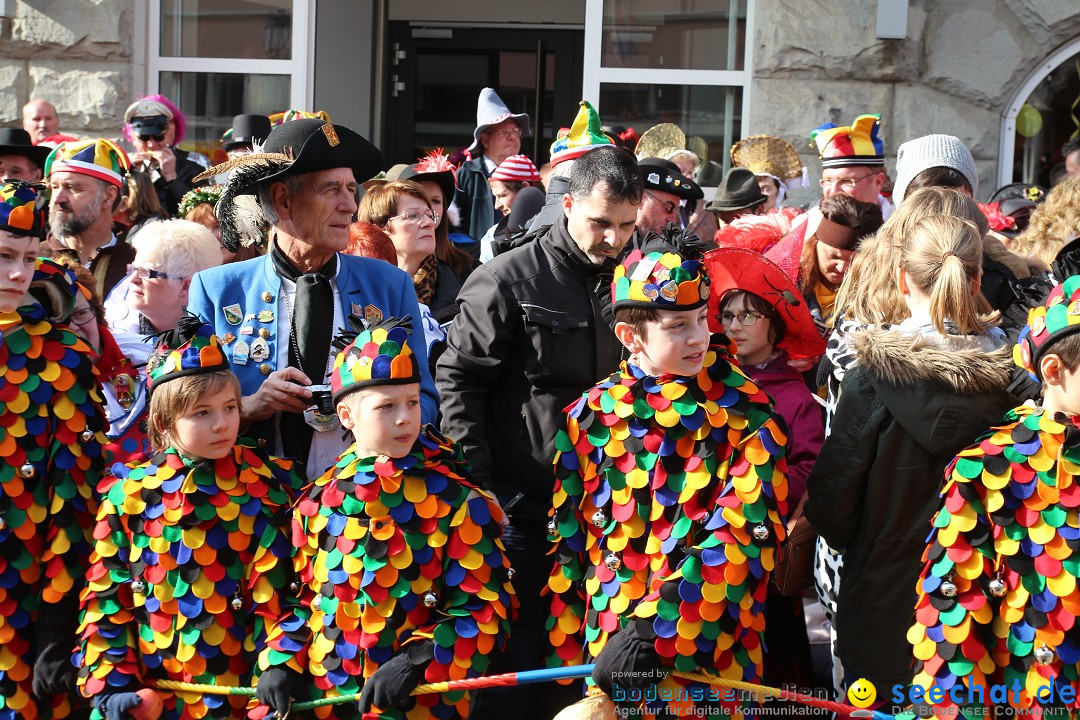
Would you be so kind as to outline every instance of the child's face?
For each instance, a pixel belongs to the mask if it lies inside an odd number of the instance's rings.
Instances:
[[[636,354],[638,366],[647,373],[654,376],[665,375],[694,376],[700,372],[703,366],[710,335],[707,322],[708,310],[707,306],[691,310],[658,310],[659,320],[646,323],[646,332],[644,336],[632,331],[633,339],[626,347]]]
[[[737,356],[740,362],[745,365],[758,364],[767,360],[774,350],[770,319],[750,307],[745,294],[739,294],[727,302],[721,304],[720,320],[725,333],[737,344]],[[753,324],[744,324],[743,320]]]
[[[32,281],[39,247],[39,239],[35,237],[21,236],[5,231],[0,231],[0,312],[11,312],[19,307]]]
[[[174,446],[188,458],[194,460],[217,460],[229,454],[237,439],[240,421],[239,402],[235,389],[231,384],[225,384],[218,390],[202,397],[176,420],[170,438]]]
[[[420,392],[418,382],[401,385],[382,385],[364,388],[345,395],[337,404],[337,411],[342,424],[347,429],[353,431],[358,453],[363,456],[384,455],[394,458],[404,457],[409,454],[419,435],[421,424]]]

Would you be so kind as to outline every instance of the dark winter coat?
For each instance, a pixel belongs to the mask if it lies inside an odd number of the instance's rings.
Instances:
[[[460,211],[462,225],[460,230],[478,241],[502,215],[495,212],[494,201],[488,181],[489,175],[486,170],[483,155],[463,162],[456,174],[458,187],[455,196],[455,202]]]
[[[869,679],[878,688],[911,682],[912,650],[905,637],[912,621],[922,554],[943,483],[944,469],[954,456],[1004,415],[1014,402],[1006,391],[1012,358],[1008,347],[987,353],[983,337],[910,334],[894,331],[869,330],[854,335],[849,342],[858,359],[844,377],[832,427],[809,478],[805,514],[829,545],[845,554],[836,615],[837,651],[848,677]]]
[[[570,236],[563,218],[533,241],[506,252],[473,271],[458,296],[460,312],[449,332],[447,348],[437,363],[437,384],[442,396],[443,432],[463,444],[476,483],[496,493],[503,502],[523,491],[525,498],[511,510],[514,517],[544,523],[552,499],[554,442],[558,428],[565,427],[564,408],[594,383],[619,368],[620,346],[603,316],[604,297],[609,297],[611,276],[589,261]]]
[[[170,218],[176,215],[181,200],[186,193],[195,187],[206,185],[205,181],[196,183],[193,179],[207,168],[190,159],[187,151],[174,147],[176,176],[173,180],[167,182],[159,174],[155,175],[154,185],[160,204]]]

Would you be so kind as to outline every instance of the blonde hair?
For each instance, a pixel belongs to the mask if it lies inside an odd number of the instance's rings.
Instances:
[[[860,243],[860,251],[856,253],[838,292],[836,302],[838,325],[842,317],[865,325],[896,324],[907,318],[909,314],[896,280],[896,271],[901,265],[904,241],[919,222],[930,216],[945,215],[962,219],[973,223],[982,237],[988,230],[987,220],[971,198],[953,189],[936,187],[921,189],[906,197],[904,201],[874,235],[866,238]],[[978,300],[980,311],[987,314],[991,308],[979,293]]]
[[[152,449],[156,452],[164,451],[174,443],[173,434],[177,420],[190,410],[200,398],[220,392],[224,387],[230,387],[234,390],[238,403],[242,397],[239,381],[232,372],[227,370],[217,372],[192,375],[172,379],[153,389],[150,397],[147,428],[147,437]]]
[[[1022,257],[1034,257],[1047,265],[1051,264],[1069,236],[1080,233],[1080,179],[1071,179],[1056,186],[1049,192],[1044,203],[1036,208],[1032,213],[1027,227],[1010,245],[1010,251]]]
[[[220,243],[209,229],[196,222],[180,219],[171,219],[147,224],[133,237],[131,243],[138,252],[149,253],[155,260],[161,270],[173,278],[191,278],[196,272],[218,266],[222,263]]]
[[[971,286],[980,280],[982,265],[982,246],[983,234],[975,224],[967,220],[947,215],[934,215],[919,221],[904,238],[901,265],[906,274],[907,282],[930,296],[930,319],[935,329],[941,333],[946,334],[945,320],[950,320],[964,334],[981,333],[987,328],[979,315],[979,309]]]

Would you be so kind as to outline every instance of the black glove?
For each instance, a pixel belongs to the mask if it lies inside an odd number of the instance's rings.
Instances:
[[[75,646],[75,637],[70,637],[65,640],[54,640],[47,643],[40,649],[33,668],[32,689],[33,696],[40,701],[46,701],[56,695],[75,693],[76,669],[72,662]]]
[[[668,670],[664,669],[654,645],[656,637],[651,620],[638,618],[633,620],[623,629],[612,636],[596,658],[592,679],[610,697],[615,684],[623,688],[645,688],[655,684],[667,676]]]
[[[363,687],[359,703],[361,713],[370,712],[373,705],[383,710],[395,709],[404,710],[408,709],[414,701],[410,696],[423,677],[426,666],[434,657],[433,643],[428,639],[408,645],[388,661],[380,666]]]
[[[256,698],[260,703],[269,707],[278,718],[285,717],[297,693],[296,692],[300,684],[300,674],[290,668],[284,667],[272,667],[262,672],[258,680],[256,690]]]
[[[94,696],[93,705],[109,720],[131,720],[128,711],[141,703],[142,699],[134,692],[121,692],[117,693]]]

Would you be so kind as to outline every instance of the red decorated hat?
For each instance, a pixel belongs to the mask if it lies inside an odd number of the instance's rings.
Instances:
[[[709,300],[709,328],[715,332],[722,332],[719,319],[721,301],[726,294],[735,290],[747,291],[763,298],[771,304],[784,322],[786,329],[782,340],[776,345],[794,359],[817,358],[825,352],[826,344],[816,327],[806,302],[795,283],[798,273],[798,255],[792,252],[797,238],[790,236],[764,255],[742,248],[718,248],[705,254],[705,263],[712,282],[712,294]]]

